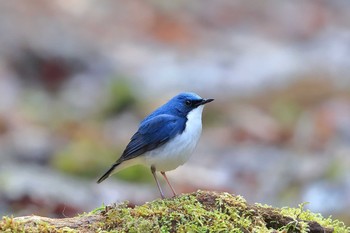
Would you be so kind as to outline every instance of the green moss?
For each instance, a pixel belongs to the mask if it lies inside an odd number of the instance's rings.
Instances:
[[[281,214],[292,217],[294,219],[298,219],[302,221],[312,221],[317,222],[322,226],[326,228],[333,228],[335,233],[337,232],[342,233],[350,232],[350,228],[347,228],[343,222],[336,220],[332,220],[331,217],[325,218],[320,214],[318,213],[314,213],[309,210],[304,210],[304,206],[308,203],[304,203],[299,205],[299,208],[295,208],[285,207],[281,209]],[[307,233],[307,230],[303,231]]]
[[[130,167],[121,171],[114,175],[116,177],[117,177],[122,180],[134,182],[138,182],[147,183],[154,182],[154,180],[150,169],[151,168],[140,165],[137,165]]]
[[[23,222],[15,220],[11,218],[4,218],[0,223],[0,232],[41,232],[235,232],[239,233],[252,232],[261,233],[326,232],[345,233],[350,231],[350,229],[338,220],[333,220],[330,218],[323,218],[320,214],[316,214],[304,209],[304,203],[297,208],[285,208],[279,209],[260,204],[250,205],[240,196],[234,196],[227,193],[223,193],[200,191],[195,192],[197,193],[185,194],[174,198],[162,200],[158,199],[140,206],[130,207],[127,202],[118,205],[102,207],[96,209],[89,213],[73,218],[65,220],[50,220],[40,221],[36,219],[29,223],[23,224]],[[66,225],[61,222],[66,221]]]
[[[133,93],[131,89],[130,85],[126,77],[121,77],[115,79],[110,83],[109,88],[107,91],[108,95],[106,102],[103,109],[103,115],[107,117],[112,116],[125,110],[135,105],[137,101],[136,97]]]
[[[114,151],[112,147],[101,140],[97,140],[88,136],[84,137],[78,137],[69,144],[64,148],[56,153],[51,161],[52,166],[63,172],[75,175],[88,177],[95,178],[102,174],[102,172],[108,168],[111,165],[107,163],[109,157],[111,162],[117,156],[115,155],[121,152]]]
[[[47,223],[43,221],[34,221],[27,225],[24,223],[27,221],[20,221],[16,220],[15,221],[13,217],[3,217],[2,221],[0,223],[0,232],[12,232],[10,233],[17,232],[64,232],[68,233],[72,232],[72,229],[56,229],[56,227]]]
[[[284,126],[288,128],[289,127],[293,127],[293,126],[296,122],[302,110],[301,106],[300,105],[297,101],[283,98],[281,99],[277,99],[273,101],[271,107],[270,105],[270,110],[273,116]]]
[[[3,232],[22,232],[24,231],[24,227],[20,222],[16,221],[13,220],[13,217],[3,217],[0,223],[0,231]]]
[[[88,177],[96,179],[106,171],[118,157],[122,152],[121,150],[117,150],[107,143],[102,139],[97,140],[96,137],[92,137],[88,135],[80,135],[75,137],[72,141],[54,155],[51,161],[51,165],[55,168],[66,173],[84,177]],[[123,170],[112,176],[111,178],[117,178],[128,181],[146,183],[153,182],[153,178],[150,169],[144,166],[133,166]]]
[[[329,228],[334,228],[335,232],[346,232],[346,228],[344,224],[330,219],[325,219],[320,216],[305,210],[298,214],[290,214],[301,209],[286,208],[279,210],[264,206],[249,206],[243,198],[239,196],[233,196],[227,193],[216,193],[199,191],[194,194],[185,194],[174,199],[158,200],[133,208],[125,208],[125,206],[106,209],[105,215],[105,222],[99,226],[99,230],[110,231],[110,230],[136,232],[229,232],[277,232],[308,232],[309,227],[307,222],[303,220],[320,222],[322,226]],[[289,223],[276,228],[270,228],[266,221],[270,218],[283,213],[289,213],[285,219],[281,216],[281,221],[287,221]]]

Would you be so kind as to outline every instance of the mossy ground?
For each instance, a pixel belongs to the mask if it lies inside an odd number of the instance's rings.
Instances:
[[[294,232],[328,232],[345,233],[350,232],[350,228],[346,227],[342,222],[328,218],[324,218],[320,215],[304,210],[304,206],[300,204],[299,208],[286,208],[278,209],[258,204],[254,205],[249,205],[242,197],[224,193],[201,191],[197,191],[196,193],[184,194],[174,198],[162,200],[158,199],[140,206],[130,207],[127,203],[99,208],[89,213],[74,218],[64,219],[52,219],[33,216],[18,218],[9,218],[5,217],[0,223],[0,232],[47,232],[238,232],[279,232],[283,233]]]

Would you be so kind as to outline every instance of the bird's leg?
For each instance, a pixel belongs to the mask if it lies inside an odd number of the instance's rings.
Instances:
[[[161,171],[161,173],[170,187],[172,191],[174,196],[176,196],[177,195],[174,189],[170,183],[164,171]]]
[[[156,169],[152,164],[151,169],[151,171],[158,187],[160,194],[162,199],[166,198],[165,197],[163,193],[157,178],[156,175]]]

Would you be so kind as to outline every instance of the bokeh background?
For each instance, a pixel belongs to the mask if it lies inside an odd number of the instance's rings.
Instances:
[[[52,0],[18,1],[0,1],[0,215],[18,215],[34,214],[59,217],[70,216],[107,204],[128,200],[135,205],[160,197],[148,168],[134,167],[123,171],[98,185],[95,181],[119,156],[143,117],[177,93],[183,91],[193,91],[207,98],[216,98],[205,109],[203,119],[204,126],[202,138],[190,161],[168,175],[179,193],[194,191],[198,189],[224,191],[244,196],[250,203],[259,202],[278,207],[308,202],[306,207],[325,216],[332,215],[350,224],[350,4],[348,0],[332,0],[296,1],[282,0],[248,1],[244,0],[192,1],[129,0],[119,1],[76,0],[68,1]],[[167,195],[172,194],[163,182]]]

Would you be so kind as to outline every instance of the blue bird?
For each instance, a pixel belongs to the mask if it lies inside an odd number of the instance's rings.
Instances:
[[[160,171],[170,187],[175,197],[176,193],[169,181],[165,173],[167,171],[173,170],[187,161],[195,148],[200,137],[202,129],[202,112],[205,104],[215,99],[204,99],[194,93],[180,93],[171,99],[165,104],[157,109],[149,115],[141,122],[137,131],[132,137],[121,156],[101,178],[96,183],[100,183],[114,173],[119,171],[127,167],[139,164],[149,166],[158,187],[161,197],[164,198],[164,195],[157,178],[156,171]]]

